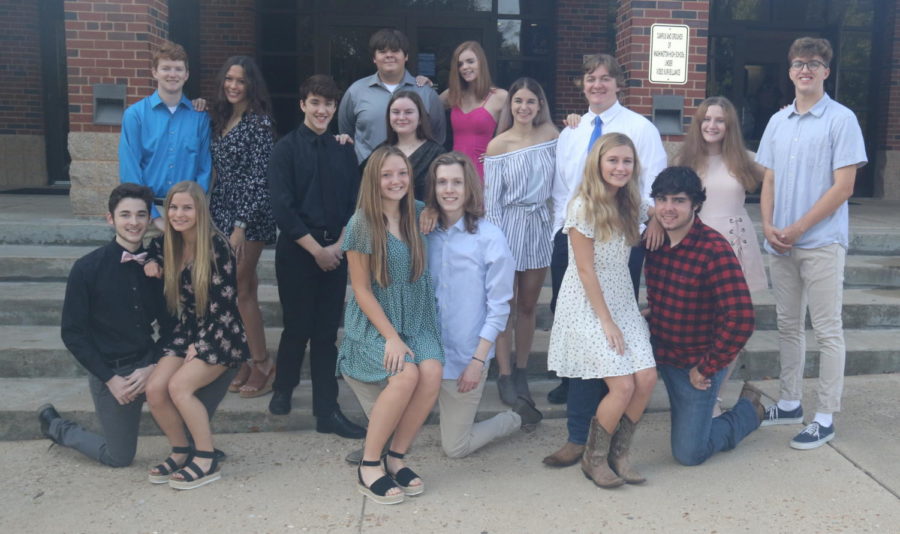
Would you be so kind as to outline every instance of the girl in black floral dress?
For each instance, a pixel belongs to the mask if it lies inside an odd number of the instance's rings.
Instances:
[[[271,208],[266,172],[274,140],[273,124],[269,114],[270,104],[264,80],[253,59],[246,56],[234,56],[227,60],[218,75],[216,94],[210,109],[213,132],[212,155],[216,176],[210,197],[210,208],[214,224],[228,237],[237,259],[237,290],[240,297],[238,305],[245,324],[252,362],[243,365],[228,389],[246,398],[263,395],[271,391],[275,368],[267,353],[262,319],[257,296],[258,280],[256,271],[259,258],[265,244],[275,242],[276,230]]]
[[[163,355],[150,376],[146,394],[152,415],[170,442],[172,453],[166,461],[151,470],[149,478],[153,483],[167,483],[175,489],[192,489],[220,478],[207,411],[195,395],[196,391],[213,382],[229,368],[240,366],[247,358],[249,348],[237,304],[236,261],[227,240],[212,224],[203,190],[195,182],[185,181],[170,188],[164,206],[166,223],[164,235],[151,241],[145,272],[148,276],[162,276],[167,306],[178,320],[163,349]],[[195,449],[189,449],[185,425],[193,438]]]

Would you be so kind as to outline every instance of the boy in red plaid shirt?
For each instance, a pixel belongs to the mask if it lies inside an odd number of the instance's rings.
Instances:
[[[667,241],[659,250],[647,252],[645,270],[651,339],[659,373],[666,385],[671,407],[671,440],[673,455],[683,465],[698,465],[718,451],[729,450],[759,426],[764,413],[758,390],[745,383],[738,403],[729,411],[713,419],[712,413],[728,365],[738,354],[754,330],[753,306],[741,267],[727,239],[703,223],[696,215],[705,200],[705,191],[697,174],[688,167],[669,167],[659,174],[652,187],[651,195],[655,202],[655,217],[667,233]]]

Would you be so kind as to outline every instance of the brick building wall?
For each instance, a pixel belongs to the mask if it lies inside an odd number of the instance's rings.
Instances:
[[[32,0],[8,0],[0,4],[0,107],[0,189],[12,189],[45,185],[47,180],[44,138],[44,118],[41,87],[41,71],[39,10],[38,3]]]
[[[554,118],[558,124],[569,113],[583,113],[587,105],[580,89],[573,82],[582,77],[581,67],[584,55],[595,53],[611,53],[610,46],[610,1],[588,0],[560,0],[557,4],[557,65],[555,87],[556,101],[554,105]]]
[[[617,57],[626,70],[629,88],[619,97],[622,104],[649,118],[652,114],[652,94],[672,95],[681,95],[685,96],[684,123],[686,128],[697,107],[706,96],[706,76],[709,15],[709,1],[629,0],[620,0],[617,15]],[[649,83],[650,26],[656,23],[682,24],[690,27],[687,83],[683,85]],[[665,141],[680,141],[682,136],[664,136]]]
[[[234,55],[247,55],[253,57],[256,53],[256,9],[254,0],[205,0],[200,7],[200,73],[196,73],[201,75],[200,94],[209,99],[215,95],[215,78],[220,68],[228,58]]]
[[[163,0],[84,0],[65,2],[68,81],[71,132],[118,132],[121,127],[114,125],[93,125],[93,84],[122,84],[127,86],[127,101],[129,105],[152,93],[154,87],[150,65],[152,50],[163,43],[167,35],[167,2]]]
[[[166,0],[67,0],[65,4],[70,132],[68,138],[68,147],[72,161],[70,167],[70,197],[74,213],[78,215],[98,215],[105,212],[105,202],[110,190],[119,182],[117,148],[121,126],[93,124],[93,85],[102,83],[126,85],[127,106],[151,94],[154,89],[150,65],[152,52],[164,43],[168,35],[168,4]]]
[[[16,0],[0,4],[0,77],[4,81],[0,86],[0,135],[25,134],[44,134],[43,106],[41,100],[41,72],[38,4],[32,0]]]

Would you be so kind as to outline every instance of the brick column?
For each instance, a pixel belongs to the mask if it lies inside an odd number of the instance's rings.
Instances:
[[[117,149],[120,129],[119,125],[98,125],[93,123],[93,84],[118,84],[127,86],[127,106],[152,93],[154,86],[150,70],[151,52],[164,42],[168,34],[168,3],[164,0],[66,0],[65,5],[70,130],[68,144],[71,157],[70,175],[71,183],[70,196],[74,214],[84,216],[104,214],[109,192],[119,181]]]
[[[897,14],[898,5],[888,11],[893,19],[883,26],[888,33],[882,41],[887,47],[886,61],[880,68],[884,81],[880,100],[875,112],[882,109],[885,114],[881,117],[876,154],[868,154],[870,165],[875,164],[874,196],[894,200],[900,199],[900,18]]]
[[[616,20],[617,42],[617,58],[626,71],[629,86],[620,96],[620,102],[635,111],[650,118],[652,114],[652,95],[683,95],[685,99],[684,120],[685,129],[699,104],[706,97],[707,55],[709,16],[709,1],[637,0],[620,0]],[[690,27],[688,69],[688,82],[683,85],[657,84],[649,82],[650,28],[653,23],[682,24]],[[680,144],[683,136],[669,135],[663,137],[670,159]]]
[[[560,0],[557,4],[557,43],[556,102],[554,102],[555,120],[557,125],[569,113],[585,113],[586,103],[581,91],[573,82],[582,77],[581,68],[585,54],[612,53],[610,49],[610,36],[611,26],[609,9],[610,1]]]
[[[209,99],[214,96],[216,88],[214,87],[215,77],[221,67],[228,58],[235,55],[256,56],[256,0],[204,0],[200,6],[200,57],[197,63],[201,69],[197,73],[202,79],[200,87],[201,95]],[[195,58],[191,58],[193,63]]]
[[[47,184],[47,178],[44,133],[44,118],[41,92],[42,88],[38,4],[32,0],[9,0],[0,4],[0,103],[0,189],[43,186]]]

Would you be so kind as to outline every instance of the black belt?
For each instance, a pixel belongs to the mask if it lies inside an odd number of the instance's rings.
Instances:
[[[106,362],[111,368],[119,368],[147,361],[146,354],[134,353],[114,359],[107,359]]]
[[[335,243],[340,237],[340,233],[331,232],[326,229],[310,229],[309,233],[315,240],[321,244],[327,245]]]

